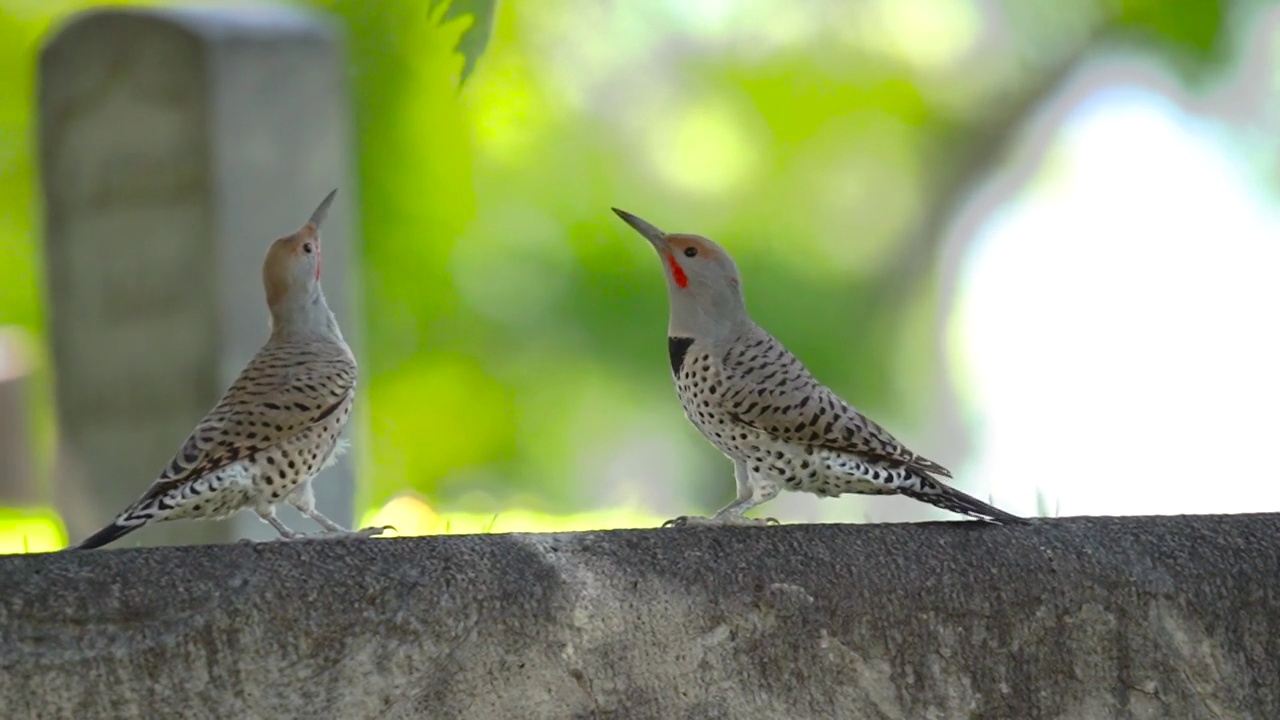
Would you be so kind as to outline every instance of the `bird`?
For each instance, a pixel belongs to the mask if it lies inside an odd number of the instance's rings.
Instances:
[[[287,527],[276,515],[276,506],[286,501],[333,536],[377,536],[387,527],[350,531],[317,511],[312,481],[319,472],[333,464],[347,446],[339,437],[349,419],[356,391],[357,363],[321,290],[321,225],[336,195],[336,189],[328,194],[300,230],[274,241],[265,256],[262,275],[271,328],[269,338],[180,447],[147,491],[103,528],[68,550],[99,548],[149,524],[182,519],[223,519],[248,508],[286,539],[309,537]]]
[[[844,494],[903,495],[953,512],[998,524],[1022,524],[1028,521],[961,492],[937,478],[953,476],[945,466],[917,454],[814,377],[796,356],[753,320],[747,309],[738,267],[726,249],[704,236],[666,232],[630,213],[613,207],[613,212],[649,242],[662,260],[669,298],[668,352],[677,394],[686,417],[702,436],[733,462],[737,493],[734,500],[710,517],[683,516],[667,521],[664,526],[715,525],[760,525],[776,523],[774,518],[747,518],[744,513],[776,497],[782,489],[832,497]]]

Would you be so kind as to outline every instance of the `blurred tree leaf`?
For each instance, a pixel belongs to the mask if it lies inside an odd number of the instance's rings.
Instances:
[[[464,58],[464,64],[459,82],[460,86],[465,83],[486,48],[492,33],[497,11],[497,0],[429,0],[428,16],[432,15],[438,6],[447,6],[438,22],[442,25],[452,20],[471,15],[472,23],[461,35],[455,48]]]
[[[1164,3],[1154,0],[1126,0],[1119,4],[1116,21],[1119,26],[1146,30],[1150,39],[1168,49],[1175,49],[1193,53],[1197,59],[1204,61],[1211,59],[1212,53],[1217,51],[1225,25],[1228,9],[1221,0],[1186,0],[1179,5],[1177,12],[1170,12]]]

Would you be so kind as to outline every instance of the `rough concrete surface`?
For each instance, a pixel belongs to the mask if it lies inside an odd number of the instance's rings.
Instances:
[[[320,541],[133,549],[0,558],[0,714],[7,718],[1060,718],[1280,718],[1280,515],[1268,515],[1059,519],[1013,528],[965,522],[887,525],[829,525]]]

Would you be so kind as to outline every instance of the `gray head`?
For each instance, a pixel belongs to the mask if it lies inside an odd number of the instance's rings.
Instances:
[[[301,330],[315,324],[325,325],[331,317],[320,286],[321,266],[321,244],[320,227],[336,194],[336,189],[328,194],[306,223],[297,231],[274,242],[267,253],[263,266],[263,280],[267,303],[272,313],[273,329],[288,325]]]
[[[670,334],[711,341],[732,337],[751,321],[746,309],[738,270],[731,256],[720,246],[708,238],[690,234],[668,234],[635,215],[613,208],[614,212],[648,241],[655,248],[663,262],[670,298]]]

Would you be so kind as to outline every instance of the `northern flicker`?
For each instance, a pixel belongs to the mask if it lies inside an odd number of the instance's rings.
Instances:
[[[357,365],[322,292],[320,227],[337,191],[333,191],[325,198],[303,227],[271,244],[263,266],[263,282],[271,319],[271,335],[214,407],[197,426],[147,492],[117,516],[113,522],[71,549],[98,548],[147,524],[182,519],[221,519],[248,508],[286,539],[303,537],[277,519],[274,506],[286,501],[330,533],[365,536],[381,534],[382,527],[351,532],[317,511],[311,478],[334,462],[345,446],[338,438],[348,421],[355,394]]]
[[[681,516],[666,525],[760,525],[771,521],[744,517],[745,512],[775,497],[782,488],[833,497],[846,493],[904,495],[957,513],[1005,524],[1028,522],[944,484],[934,476],[952,477],[946,467],[916,454],[817,380],[789,350],[752,320],[746,308],[738,270],[731,256],[715,242],[697,235],[665,233],[639,217],[615,208],[614,212],[654,246],[664,265],[670,308],[668,347],[677,393],[687,418],[707,440],[734,462],[737,498],[710,518]]]

